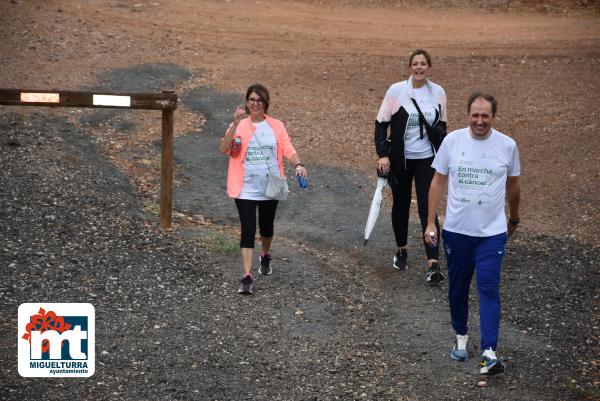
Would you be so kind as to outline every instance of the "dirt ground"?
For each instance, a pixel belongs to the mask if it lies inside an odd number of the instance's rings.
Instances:
[[[7,317],[0,321],[0,400],[62,400],[67,395],[83,400],[215,400],[248,399],[294,401],[317,400],[430,400],[549,401],[594,400],[598,398],[599,358],[598,250],[567,239],[539,235],[509,242],[502,274],[502,322],[500,352],[507,365],[507,373],[482,380],[476,367],[479,356],[477,302],[471,302],[469,362],[456,363],[447,356],[452,340],[445,286],[426,286],[421,260],[411,245],[408,272],[390,268],[390,224],[379,224],[366,249],[359,242],[368,195],[355,189],[370,178],[355,171],[350,177],[331,167],[315,166],[309,193],[292,192],[289,202],[280,204],[274,248],[274,275],[257,277],[254,295],[246,297],[235,294],[239,278],[237,234],[226,231],[235,219],[231,202],[223,203],[221,194],[189,189],[198,183],[193,179],[178,188],[176,204],[189,214],[177,212],[176,229],[172,234],[159,231],[151,214],[140,209],[139,195],[126,177],[104,153],[104,145],[85,120],[75,123],[42,112],[28,114],[4,113],[0,114],[0,159],[3,163],[0,172],[0,218],[4,224],[0,236],[0,315]],[[96,371],[88,380],[21,378],[16,370],[15,313],[19,304],[43,300],[53,302],[88,302],[96,308]],[[216,163],[205,156],[200,134],[190,133],[176,140],[177,149],[190,147],[198,150],[192,164],[218,171],[226,158]],[[204,105],[209,127],[228,96],[205,91],[199,99],[212,98],[213,109]],[[414,223],[409,241],[418,243],[419,230]],[[217,187],[217,173],[203,179]],[[207,225],[200,211],[218,223]]]
[[[293,195],[277,219],[282,237],[278,263],[287,270],[273,282],[263,280],[256,301],[238,300],[233,292],[238,272],[226,266],[237,263],[237,255],[209,248],[202,257],[183,259],[194,274],[207,274],[205,284],[221,287],[205,295],[194,294],[196,284],[186,273],[167,267],[172,261],[159,259],[154,267],[165,271],[137,279],[126,270],[110,274],[131,281],[131,292],[161,309],[184,310],[187,305],[176,296],[181,292],[196,302],[200,315],[216,327],[197,333],[231,347],[222,361],[211,352],[222,352],[213,341],[197,352],[199,360],[174,361],[178,379],[161,372],[155,390],[174,399],[232,399],[227,380],[241,373],[244,383],[252,383],[253,368],[266,368],[259,376],[267,384],[275,375],[276,389],[258,385],[254,399],[430,399],[427,388],[442,389],[446,399],[469,399],[481,395],[471,368],[456,368],[447,361],[445,348],[429,351],[429,342],[449,337],[446,306],[433,312],[418,297],[445,306],[443,289],[421,289],[420,275],[399,280],[388,271],[368,268],[387,265],[392,244],[390,227],[378,226],[371,254],[358,250],[356,240],[372,188],[369,179],[377,163],[371,136],[376,113],[388,85],[407,78],[407,56],[416,47],[429,49],[433,57],[433,80],[446,88],[450,130],[466,125],[466,97],[476,89],[493,93],[499,101],[497,128],[518,140],[522,165],[521,226],[507,253],[513,257],[505,274],[507,356],[517,364],[533,356],[550,362],[536,373],[536,362],[529,361],[504,381],[492,381],[486,399],[546,400],[596,396],[600,385],[598,345],[598,269],[595,265],[599,248],[600,134],[600,4],[594,1],[458,1],[428,2],[379,0],[303,1],[160,1],[96,0],[31,2],[0,0],[0,88],[137,90],[156,91],[174,88],[183,101],[176,114],[175,236],[198,241],[236,235],[236,214],[222,191],[205,194],[202,189],[222,181],[224,159],[210,152],[248,84],[260,81],[272,91],[270,114],[284,121],[303,160],[314,174],[309,181],[315,189],[312,197]],[[62,138],[77,126],[91,132],[102,154],[124,172],[146,212],[156,212],[160,118],[159,113],[3,108],[2,113],[32,114],[40,132],[11,114],[2,127],[25,127],[21,143],[52,148],[52,135]],[[115,340],[104,358],[107,373],[121,362],[133,373],[117,370],[81,388],[81,399],[161,399],[143,389],[134,365],[115,356],[121,340]],[[238,337],[222,329],[235,330],[235,316],[250,329],[254,362],[237,361],[231,354],[245,350]],[[42,266],[28,272],[5,271],[6,288],[27,288]],[[281,330],[298,364],[288,368],[287,355],[275,339],[260,340],[262,328]],[[199,382],[213,390],[211,396],[197,396],[194,373],[186,372],[187,362],[200,364]],[[95,301],[107,308],[126,308],[130,300],[106,293]],[[11,376],[7,399],[29,399],[24,384]],[[102,272],[83,273],[92,293],[102,286]],[[40,114],[64,121],[57,134],[41,122]],[[133,207],[135,202],[118,200],[91,209]],[[143,240],[128,232],[121,245],[124,253],[130,240],[143,250]],[[238,307],[265,306],[261,313],[238,315]],[[174,304],[153,290],[158,284],[173,292]],[[0,294],[12,303],[29,299],[1,289]],[[348,210],[354,223],[344,227],[339,209]],[[78,277],[74,266],[70,276],[63,272],[51,277],[69,280]],[[215,273],[205,272],[212,257],[219,266]],[[171,239],[159,238],[159,248],[168,250]],[[44,387],[46,397],[58,397],[58,390]],[[153,349],[155,361],[172,357]],[[298,278],[293,275],[298,262],[305,266]],[[398,304],[411,311],[408,316],[397,313]],[[17,207],[4,218],[22,217]],[[390,342],[394,333],[402,333],[397,345]],[[149,333],[153,341],[162,341],[161,333]],[[3,353],[13,345],[3,337]],[[10,260],[12,253],[4,249],[0,256]],[[182,324],[167,314],[167,324]],[[222,314],[209,308],[223,303]],[[259,352],[266,343],[270,351],[261,357]],[[391,294],[382,301],[374,291]],[[41,382],[27,382],[33,388],[42,388]],[[104,389],[104,381],[121,387]],[[326,191],[334,187],[339,200]],[[351,350],[338,351],[359,340]],[[2,200],[11,208],[8,192]],[[410,240],[418,244],[417,229]],[[181,255],[191,252],[184,243]],[[346,295],[340,285],[353,289]],[[219,371],[212,377],[206,367]]]
[[[1,2],[2,35],[0,87],[81,89],[105,70],[148,62],[176,63],[196,72],[195,79],[176,89],[180,95],[200,83],[241,94],[250,82],[262,82],[273,91],[272,114],[284,120],[306,162],[372,170],[376,162],[372,146],[373,120],[388,85],[407,78],[406,57],[416,46],[430,50],[433,56],[433,80],[444,86],[449,100],[449,129],[459,128],[466,123],[465,100],[474,89],[493,92],[499,100],[497,128],[516,138],[521,149],[523,173],[522,231],[565,235],[596,245],[600,244],[599,209],[595,194],[599,188],[600,167],[597,107],[600,102],[600,17],[595,2],[478,2],[476,7],[455,8],[463,3],[447,1],[440,11],[432,2],[419,9],[411,1],[313,1],[295,2],[273,1],[173,1],[168,3],[145,1],[65,1],[29,2],[14,0]],[[179,132],[199,123],[183,112],[177,115]]]
[[[480,8],[457,8],[415,7],[412,2],[330,1],[283,2],[235,1],[175,1],[167,3],[146,1],[67,1],[29,2],[13,0],[0,2],[3,35],[0,87],[78,89],[93,81],[103,70],[148,62],[178,63],[197,73],[197,80],[186,85],[206,84],[241,94],[250,82],[262,82],[273,91],[272,114],[285,121],[305,160],[371,171],[376,162],[372,146],[373,120],[388,85],[407,78],[406,57],[416,46],[428,49],[433,55],[433,80],[443,85],[448,95],[449,129],[460,128],[466,123],[465,102],[471,91],[482,90],[495,94],[499,102],[497,128],[514,137],[520,145],[523,168],[522,230],[570,236],[598,246],[600,240],[599,207],[596,198],[600,183],[600,167],[597,107],[600,102],[600,24],[594,2],[579,2],[580,7],[561,7],[561,2],[536,3],[525,8],[521,2],[504,2],[479,2]],[[180,130],[185,127],[185,112],[177,115]],[[177,88],[182,95],[188,88]]]

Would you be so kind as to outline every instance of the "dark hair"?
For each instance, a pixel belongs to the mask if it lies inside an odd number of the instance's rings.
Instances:
[[[430,55],[426,50],[420,49],[415,49],[411,54],[409,58],[409,64],[408,62],[409,69],[412,65],[412,63],[415,56],[419,55],[423,55],[426,59],[429,66],[430,68],[432,65],[431,57]]]
[[[476,92],[471,95],[468,100],[467,108],[467,112],[470,113],[471,106],[474,101],[478,99],[482,99],[487,101],[491,103],[492,107],[492,116],[494,117],[496,113],[497,109],[497,102],[494,96],[487,94],[479,92]]]
[[[270,97],[267,88],[260,84],[256,83],[248,87],[245,99],[248,100],[251,93],[256,93],[260,98],[263,102],[265,114],[267,113],[269,107]],[[251,114],[246,104],[243,105],[247,114]]]

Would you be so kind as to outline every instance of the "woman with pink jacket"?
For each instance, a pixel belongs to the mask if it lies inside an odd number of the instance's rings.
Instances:
[[[243,276],[238,294],[251,294],[253,281],[252,272],[252,258],[256,228],[256,212],[257,208],[261,245],[259,273],[265,275],[272,274],[270,248],[274,232],[273,228],[278,200],[267,197],[266,192],[269,171],[278,172],[280,177],[284,177],[283,157],[295,165],[296,175],[307,177],[307,170],[301,162],[299,157],[282,122],[267,115],[270,99],[268,90],[262,85],[254,84],[247,88],[244,107],[239,106],[234,113],[234,120],[221,140],[220,152],[230,156],[227,180],[227,192],[230,197],[234,198],[240,219],[241,227],[241,238],[240,243],[243,271]],[[238,143],[232,148],[234,140]]]

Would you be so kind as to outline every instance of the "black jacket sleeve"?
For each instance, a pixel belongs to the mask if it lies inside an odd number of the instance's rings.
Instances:
[[[391,145],[388,139],[388,133],[387,133],[390,122],[380,122],[376,120],[375,122],[374,139],[376,151],[379,157],[380,158],[385,157],[389,157],[390,153],[390,149]]]

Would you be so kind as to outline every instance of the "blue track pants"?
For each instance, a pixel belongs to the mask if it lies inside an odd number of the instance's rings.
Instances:
[[[451,313],[452,325],[457,334],[464,335],[468,332],[469,287],[475,270],[480,306],[480,316],[481,350],[491,349],[496,350],[499,335],[500,313],[500,296],[499,292],[500,274],[507,234],[505,233],[489,237],[474,237],[443,230],[444,248],[448,266],[449,288],[449,301]]]

